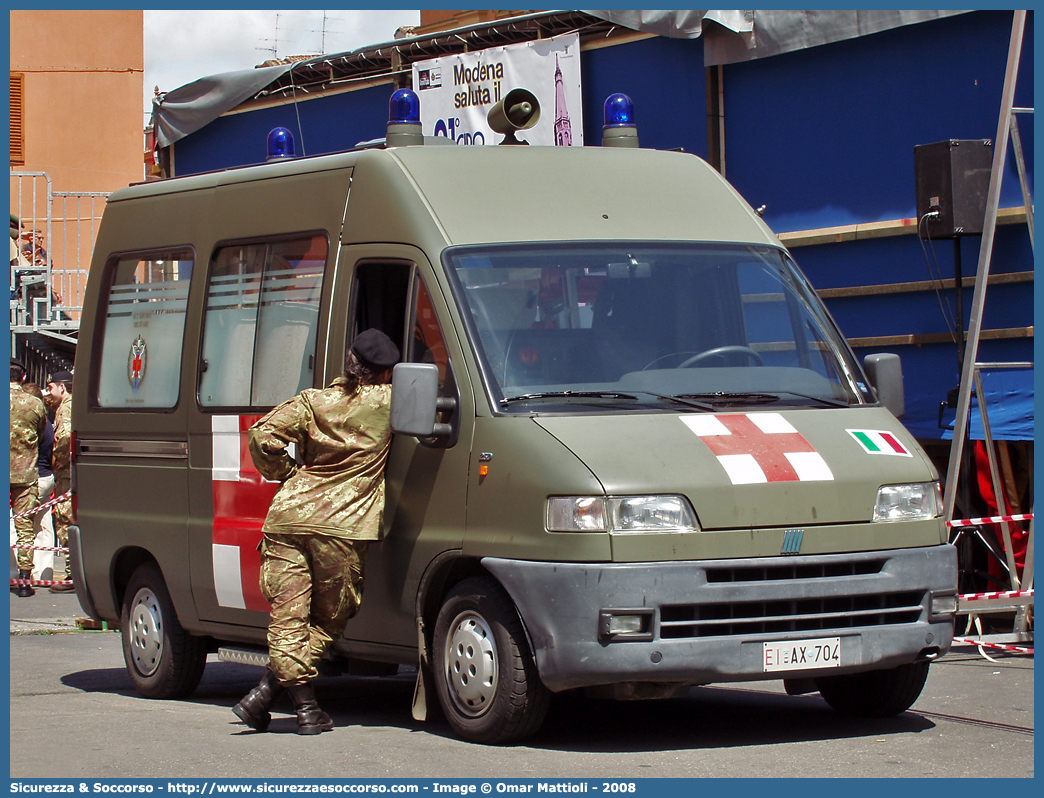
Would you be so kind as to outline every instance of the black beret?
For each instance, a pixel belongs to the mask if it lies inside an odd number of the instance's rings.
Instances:
[[[395,365],[400,359],[399,349],[387,335],[379,330],[371,328],[364,331],[357,336],[352,345],[352,350],[357,357],[371,365],[383,369]]]
[[[67,371],[62,370],[51,373],[48,379],[48,383],[66,383],[71,384],[73,381],[73,375]]]
[[[22,361],[17,358],[12,356],[10,359],[10,366],[13,368],[17,367],[25,371],[25,367]]]

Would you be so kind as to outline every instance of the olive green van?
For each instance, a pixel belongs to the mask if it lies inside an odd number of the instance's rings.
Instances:
[[[244,431],[274,404],[337,377],[354,334],[376,326],[399,342],[405,362],[396,367],[383,539],[370,548],[363,606],[328,656],[348,674],[418,667],[414,717],[427,718],[437,703],[457,734],[493,744],[519,739],[539,729],[552,693],[578,688],[615,699],[667,697],[705,683],[783,679],[790,693],[818,691],[839,712],[885,715],[904,711],[917,699],[930,666],[951,644],[956,597],[956,556],[942,520],[937,472],[901,423],[901,376],[895,356],[870,357],[864,370],[785,248],[722,176],[694,155],[626,147],[418,146],[375,147],[135,185],[110,196],[101,225],[84,306],[75,376],[75,527],[69,532],[74,581],[84,611],[121,628],[128,672],[141,694],[183,698],[196,688],[208,655],[264,663],[268,606],[258,588],[260,528],[277,485],[261,478],[248,455]]]

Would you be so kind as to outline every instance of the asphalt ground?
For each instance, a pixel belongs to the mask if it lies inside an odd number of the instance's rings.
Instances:
[[[135,693],[124,667],[119,633],[79,630],[75,620],[84,617],[74,594],[54,594],[40,588],[32,598],[11,597],[10,773],[12,778],[260,778],[480,778],[824,777],[983,778],[1033,777],[1034,773],[1034,658],[1026,655],[991,654],[992,662],[970,647],[959,647],[934,664],[920,699],[911,710],[896,717],[874,720],[844,718],[831,711],[818,695],[786,697],[780,681],[696,687],[684,698],[661,701],[621,702],[591,700],[575,694],[556,696],[544,728],[522,745],[497,749],[459,741],[441,718],[421,724],[410,717],[414,678],[407,672],[391,678],[323,677],[316,682],[318,699],[337,724],[335,731],[315,737],[296,736],[289,704],[277,704],[269,733],[256,734],[237,721],[229,709],[258,681],[260,668],[210,660],[198,690],[187,701],[151,701]]]
[[[19,598],[11,593],[11,634],[43,633],[52,632],[73,631],[78,629],[75,621],[88,618],[83,611],[74,592],[52,593],[45,587],[36,587],[34,596],[27,598]]]

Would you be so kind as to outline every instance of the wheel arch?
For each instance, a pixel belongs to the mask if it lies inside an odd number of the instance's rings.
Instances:
[[[517,601],[506,585],[484,566],[480,558],[463,556],[459,550],[444,551],[432,560],[422,577],[418,590],[416,606],[416,619],[418,634],[419,659],[423,668],[430,668],[435,622],[446,596],[459,583],[470,577],[484,576],[496,582],[510,598],[530,652],[536,665],[535,650],[525,619],[518,608]]]
[[[423,660],[429,655],[433,637],[434,624],[446,595],[457,584],[467,578],[474,576],[492,576],[481,564],[477,558],[464,557],[459,550],[444,551],[434,558],[426,569],[419,585],[416,602],[416,617],[418,625],[418,644],[424,648],[420,653]]]
[[[110,582],[114,604],[118,612],[120,612],[126,595],[127,588],[134,573],[144,563],[151,562],[158,567],[162,575],[162,569],[154,555],[146,549],[139,547],[127,547],[118,552],[112,561]]]

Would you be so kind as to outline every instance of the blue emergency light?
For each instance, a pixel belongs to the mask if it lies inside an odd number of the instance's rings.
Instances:
[[[604,127],[634,126],[634,115],[633,102],[627,94],[616,93],[609,96],[604,103]]]
[[[295,154],[294,139],[292,133],[287,129],[283,127],[276,127],[269,132],[267,140],[268,161],[287,159],[296,157]]]
[[[389,101],[389,113],[388,124],[420,124],[420,101],[418,95],[411,89],[404,88],[394,91]]]
[[[395,91],[391,96],[389,102],[389,115],[385,140],[386,147],[397,147],[423,144],[424,140],[421,127],[420,110],[420,98],[412,89],[403,88]]]
[[[628,95],[621,93],[614,93],[607,98],[604,103],[604,120],[602,146],[625,147],[639,147],[637,130],[634,120],[633,102]]]

